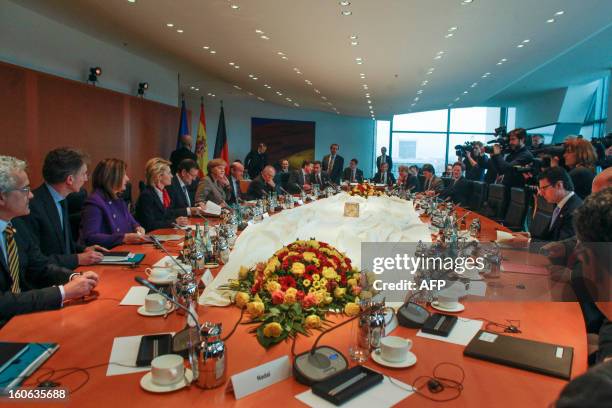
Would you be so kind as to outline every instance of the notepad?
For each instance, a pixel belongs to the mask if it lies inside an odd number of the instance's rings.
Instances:
[[[503,272],[518,273],[534,275],[539,275],[546,276],[550,275],[550,271],[546,268],[542,266],[529,265],[527,264],[512,263],[504,261],[501,265],[501,269]]]

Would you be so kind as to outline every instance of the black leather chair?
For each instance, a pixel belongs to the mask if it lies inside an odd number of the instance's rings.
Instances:
[[[487,199],[486,203],[483,207],[483,214],[486,216],[491,218],[496,221],[502,221],[505,215],[504,212],[506,205],[506,187],[501,184],[490,184],[488,188]]]
[[[425,176],[421,174],[418,175],[420,189],[422,192],[423,187],[425,183]]]
[[[87,197],[87,192],[85,188],[81,188],[79,192],[74,193],[70,193],[66,198],[67,206],[71,229],[72,235],[75,241],[77,241],[79,237],[80,226],[81,220],[81,212],[85,201]]]
[[[448,188],[448,187],[451,183],[452,179],[449,177],[441,177],[442,180],[444,185],[444,189]]]
[[[476,212],[481,212],[484,204],[487,199],[487,184],[483,182],[479,181],[471,181],[471,193],[468,197],[468,208]]]
[[[543,237],[549,227],[552,216],[553,211],[555,206],[553,204],[549,204],[542,196],[538,195],[537,198],[537,209],[532,219],[530,226],[529,231],[532,237],[537,238]]]
[[[512,188],[510,192],[510,200],[504,220],[504,225],[514,231],[520,231],[524,230],[524,226],[527,208],[527,196],[525,192],[522,188]]]

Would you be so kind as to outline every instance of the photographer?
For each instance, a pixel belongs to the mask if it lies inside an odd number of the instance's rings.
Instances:
[[[508,135],[508,142],[507,146],[509,150],[507,156],[503,157],[502,147],[498,142],[493,146],[491,158],[494,168],[498,174],[503,176],[503,183],[507,188],[518,187],[523,187],[525,183],[525,179],[515,168],[515,166],[522,166],[530,164],[533,160],[533,154],[529,151],[525,145],[526,135],[526,130],[522,128],[518,128],[511,131]]]
[[[530,150],[532,151],[544,148],[545,146],[543,142],[543,136],[539,134],[535,134],[531,135],[531,143]]]
[[[595,176],[595,165],[597,160],[597,156],[594,148],[590,142],[586,140],[572,136],[566,139],[564,143],[564,149],[563,158],[565,163],[565,167],[569,174],[575,187],[575,192],[581,199],[585,199],[591,192],[592,183]],[[559,166],[559,157],[553,157],[551,161],[551,167],[555,167]]]
[[[489,160],[487,156],[484,152],[484,146],[482,142],[477,141],[472,144],[472,150],[465,150],[463,162],[465,167],[465,177],[467,180],[482,181],[484,178],[485,170],[487,169]]]

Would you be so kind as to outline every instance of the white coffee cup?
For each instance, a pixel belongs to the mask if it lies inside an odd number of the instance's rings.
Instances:
[[[151,313],[156,313],[165,310],[167,301],[162,295],[155,293],[149,294],[145,297],[145,311]]]
[[[173,271],[169,268],[159,268],[155,267],[157,268],[149,268],[145,269],[145,274],[146,274],[148,278],[150,278],[154,280],[168,280],[173,275]]]
[[[401,337],[395,336],[388,336],[381,339],[380,344],[380,354],[383,359],[389,362],[401,362],[407,359],[408,353],[412,346],[412,341],[409,339],[405,339]]]
[[[453,284],[437,293],[437,306],[448,309],[455,309],[460,305],[459,300],[462,296],[465,296],[466,292],[464,285]]]
[[[165,355],[159,356],[152,360],[151,365],[151,381],[158,385],[165,386],[174,384],[184,379],[185,370],[183,357],[175,354],[169,354]]]
[[[181,266],[180,268],[177,264],[174,264],[174,262],[171,266],[171,270],[172,272],[175,276],[181,273],[184,273],[183,270],[189,272],[191,272],[191,266],[186,264],[182,263],[179,262]]]

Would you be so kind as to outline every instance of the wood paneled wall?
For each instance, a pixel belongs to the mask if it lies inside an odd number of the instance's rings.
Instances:
[[[42,182],[41,170],[45,154],[51,149],[62,146],[78,147],[91,156],[90,173],[100,160],[109,157],[121,158],[128,163],[128,174],[136,187],[138,181],[144,179],[144,165],[148,159],[155,156],[168,157],[176,144],[180,108],[175,107],[65,79],[10,64],[0,63],[0,154],[14,156],[28,161],[31,184],[34,188]]]

